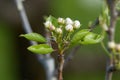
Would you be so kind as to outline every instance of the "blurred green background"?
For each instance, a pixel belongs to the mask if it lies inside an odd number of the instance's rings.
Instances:
[[[21,21],[20,17],[15,4],[14,1],[8,0],[0,0],[0,51],[0,80],[45,80],[44,70],[43,69],[37,60],[34,54],[31,53],[26,50],[26,48],[29,44],[27,40],[20,38],[19,35],[24,32],[22,28]],[[101,8],[104,0],[34,0],[36,1],[30,0],[26,0],[24,3],[25,8],[31,25],[33,30],[44,35],[44,29],[43,25],[44,19],[43,21],[43,16],[48,15],[52,15],[56,17],[65,17],[63,18],[69,17],[73,19],[79,19],[82,25],[81,28],[87,28],[88,26],[89,21],[93,21],[98,17],[101,12]],[[90,45],[82,46],[78,51],[73,60],[68,63],[68,64],[64,69],[64,80],[104,80],[105,74],[106,62],[107,58],[108,58],[103,50],[100,45],[101,44],[97,44],[95,45]],[[119,29],[119,23],[118,22],[117,26],[116,37],[116,41],[118,42],[120,41],[119,34],[120,34]],[[113,76],[113,80],[120,80],[119,73],[120,72],[116,72]],[[97,28],[95,32],[99,32],[101,28]]]

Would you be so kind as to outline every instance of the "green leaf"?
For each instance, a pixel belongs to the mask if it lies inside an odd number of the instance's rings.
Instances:
[[[46,39],[41,35],[37,33],[30,33],[26,34],[23,34],[19,36],[24,37],[29,40],[40,42],[46,42]]]
[[[54,51],[48,44],[40,44],[38,45],[34,45],[27,48],[28,50],[34,53],[41,54],[46,54],[50,53]]]
[[[92,32],[88,32],[90,33],[86,33],[88,34],[84,36],[85,37],[78,42],[81,44],[95,44],[100,42],[104,39],[104,35],[102,34],[100,35]]]
[[[78,43],[83,37],[89,33],[89,29],[84,29],[82,30],[81,30],[74,34],[71,40],[71,45],[73,45],[78,44]]]

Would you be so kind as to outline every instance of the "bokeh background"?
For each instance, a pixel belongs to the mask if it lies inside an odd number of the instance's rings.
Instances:
[[[20,34],[25,33],[22,28],[22,25],[20,17],[14,0],[0,0],[0,80],[45,80],[45,74],[44,70],[42,66],[38,61],[34,54],[31,53],[26,50],[26,47],[30,45],[29,44],[28,41],[24,39],[19,37]],[[56,17],[65,17],[63,18],[69,17],[73,19],[79,19],[82,25],[81,28],[87,28],[88,26],[89,21],[93,21],[98,17],[101,12],[101,8],[103,4],[103,0],[26,0],[24,3],[25,8],[31,25],[34,32],[36,32],[40,33],[44,36],[44,28],[43,24],[44,20],[43,17],[47,15],[52,15]],[[66,67],[64,69],[64,80],[104,80],[105,74],[106,62],[107,58],[108,58],[103,50],[100,45],[101,44],[97,44],[95,45],[90,45],[82,46],[74,57],[72,61],[70,61]],[[119,78],[120,73],[116,72],[113,76],[113,80],[120,80],[120,76]],[[119,35],[116,35],[116,41],[119,42],[120,40]],[[117,29],[116,34],[119,34],[119,28],[118,28]],[[101,28],[97,28],[96,31],[99,32]],[[120,23],[118,23],[118,27],[120,26],[119,25]]]

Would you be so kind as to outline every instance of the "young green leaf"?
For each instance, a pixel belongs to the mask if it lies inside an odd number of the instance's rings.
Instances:
[[[40,44],[38,45],[34,45],[27,48],[28,50],[34,53],[41,54],[46,54],[50,53],[54,51],[48,44]]]
[[[29,40],[40,42],[46,42],[46,39],[41,35],[37,33],[30,33],[26,34],[23,34],[19,36],[24,37]]]
[[[104,39],[104,35],[102,34],[100,35],[92,32],[88,32],[90,33],[86,33],[88,34],[84,36],[85,37],[78,42],[81,44],[95,44],[100,42]]]
[[[78,43],[83,37],[89,33],[89,29],[85,29],[81,30],[74,34],[74,35],[71,40],[71,45],[73,45],[78,44]]]

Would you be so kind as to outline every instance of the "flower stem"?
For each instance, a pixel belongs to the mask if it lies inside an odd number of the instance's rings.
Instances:
[[[64,60],[64,54],[59,54],[58,57],[58,80],[63,80],[63,72]]]

